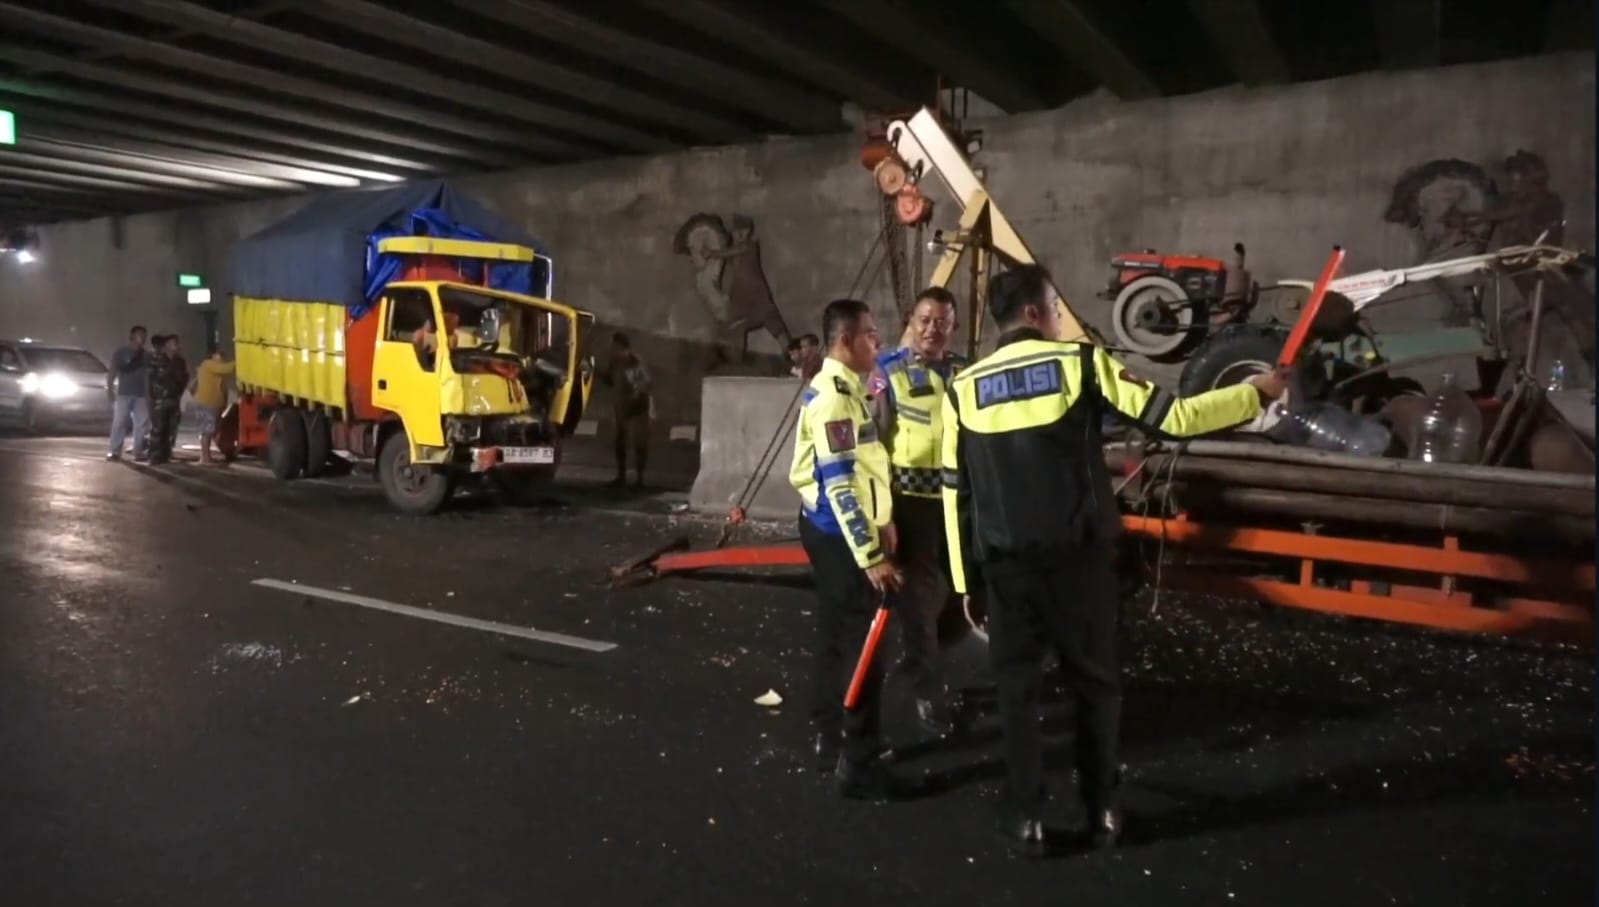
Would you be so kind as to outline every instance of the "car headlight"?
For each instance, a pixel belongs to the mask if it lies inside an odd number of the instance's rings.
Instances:
[[[24,393],[30,395],[36,394],[52,400],[57,400],[72,396],[78,389],[75,383],[65,375],[54,373],[43,375],[31,372],[24,375],[21,380],[21,388]]]

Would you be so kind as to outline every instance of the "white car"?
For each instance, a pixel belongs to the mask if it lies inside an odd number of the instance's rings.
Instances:
[[[106,393],[107,366],[88,350],[22,341],[0,340],[0,423],[20,427],[33,434],[62,429],[106,428],[110,422],[113,406]]]

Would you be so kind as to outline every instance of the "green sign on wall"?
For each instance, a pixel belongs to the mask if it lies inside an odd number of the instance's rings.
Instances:
[[[10,110],[0,110],[0,145],[16,145],[16,140],[15,114]]]
[[[202,276],[198,274],[180,273],[177,276],[178,286],[185,288],[196,288],[204,285]]]

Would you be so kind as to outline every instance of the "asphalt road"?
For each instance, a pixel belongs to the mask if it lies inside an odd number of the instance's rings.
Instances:
[[[1131,605],[1126,742],[1131,840],[1121,850],[1030,864],[1007,855],[989,829],[1001,769],[978,643],[957,651],[954,676],[982,717],[971,740],[922,742],[902,722],[904,699],[892,696],[895,760],[929,790],[918,801],[879,807],[838,801],[807,767],[804,698],[811,602],[802,578],[678,579],[614,592],[600,584],[607,567],[682,530],[708,540],[715,527],[670,516],[671,496],[635,499],[570,485],[547,507],[516,511],[472,504],[428,521],[391,516],[366,478],[282,485],[251,469],[145,468],[99,460],[97,442],[0,439],[0,905],[79,905],[944,904],[1588,904],[1595,898],[1593,667],[1588,655],[1437,638],[1171,595]],[[366,598],[615,645],[604,652],[443,623],[373,606]],[[776,710],[753,704],[769,687],[788,699]]]

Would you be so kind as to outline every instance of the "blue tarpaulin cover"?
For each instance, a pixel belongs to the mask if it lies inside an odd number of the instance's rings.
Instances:
[[[444,238],[484,240],[526,246],[546,255],[542,244],[445,181],[435,180],[382,188],[341,191],[320,196],[290,216],[235,244],[231,258],[231,291],[237,296],[343,304],[357,318],[371,306],[381,288],[399,272],[399,261],[375,251],[378,239],[399,235],[430,235]],[[491,262],[488,285],[495,288],[539,296],[548,296],[549,264],[542,258],[531,263]],[[476,282],[481,274],[468,271],[467,279]]]

